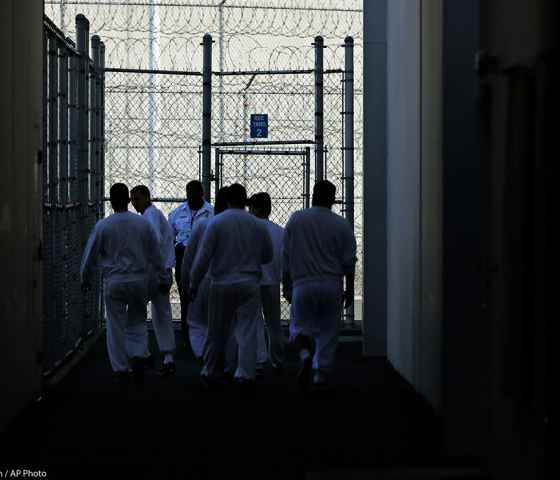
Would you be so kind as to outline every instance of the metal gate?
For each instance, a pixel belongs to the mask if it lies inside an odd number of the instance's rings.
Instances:
[[[293,211],[309,206],[311,181],[327,178],[337,185],[337,203],[333,209],[354,224],[353,157],[353,39],[347,38],[344,45],[345,57],[344,69],[323,69],[324,42],[322,36],[314,39],[315,64],[307,69],[234,71],[212,70],[212,37],[206,34],[202,43],[202,71],[179,71],[106,68],[107,128],[107,150],[106,187],[118,180],[133,186],[140,183],[148,185],[155,201],[165,214],[185,200],[185,184],[196,177],[202,181],[207,201],[212,201],[217,187],[234,182],[244,183],[249,193],[268,190],[277,208],[272,218],[284,226]],[[248,127],[251,114],[267,113],[270,120],[267,137],[251,140]],[[172,292],[174,318],[178,319],[178,296],[176,290]],[[350,309],[344,317],[345,326],[353,325],[353,313]]]
[[[288,145],[277,148],[270,146],[263,147],[258,145],[230,146],[225,144],[215,148],[215,172],[213,176],[215,193],[224,185],[235,183],[241,183],[246,187],[248,195],[260,192],[266,192],[270,195],[272,202],[272,209],[270,219],[281,226],[285,226],[294,211],[310,207],[310,199],[311,151],[310,147],[289,147]],[[289,305],[282,297],[281,302],[281,317],[283,322],[288,322],[290,317]]]

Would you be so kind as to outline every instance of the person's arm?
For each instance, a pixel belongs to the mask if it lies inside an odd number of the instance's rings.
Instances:
[[[99,229],[96,225],[90,235],[83,253],[80,269],[80,276],[81,288],[85,291],[91,288],[90,278],[92,269],[95,267],[100,248]]]
[[[345,308],[349,308],[353,304],[355,293],[355,267],[357,260],[357,246],[355,237],[351,228],[348,228],[345,235],[345,240],[342,255],[342,263],[345,279],[344,306]]]
[[[156,231],[151,224],[146,230],[147,240],[145,244],[146,248],[146,253],[148,262],[151,266],[158,284],[159,289],[163,292],[169,291],[171,285],[169,285],[167,276],[165,270],[164,260],[162,256],[160,245]]]
[[[186,293],[189,291],[190,283],[190,274],[198,247],[201,238],[204,232],[204,228],[202,222],[194,228],[185,250],[180,271],[184,272],[181,276],[181,290]]]
[[[269,263],[273,260],[274,252],[273,244],[269,233],[267,228],[263,224],[259,224],[261,239],[262,250],[261,251],[261,265],[265,265]]]
[[[196,254],[190,274],[190,286],[191,296],[194,298],[199,285],[208,269],[216,247],[216,241],[217,243],[215,224],[211,223],[207,227],[199,244],[200,245]]]
[[[168,216],[168,222],[172,230],[173,234],[173,240],[175,243],[178,233],[178,231],[175,224],[175,219],[176,209],[172,211],[171,211]]]
[[[288,222],[284,231],[282,253],[282,276],[283,292],[283,296],[290,304],[292,300],[292,282],[289,270],[290,260],[290,254],[289,250],[290,240],[290,222]]]

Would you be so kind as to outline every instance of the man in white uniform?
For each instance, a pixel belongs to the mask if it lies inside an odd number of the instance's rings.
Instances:
[[[147,346],[147,329],[146,325],[149,282],[150,274],[155,274],[159,288],[166,291],[168,287],[165,277],[165,271],[156,235],[147,220],[128,211],[129,195],[127,186],[118,182],[110,188],[110,198],[114,213],[108,217],[97,222],[89,238],[82,259],[80,271],[82,290],[91,288],[90,280],[93,268],[99,266],[102,270],[107,318],[107,345],[110,362],[113,370],[119,380],[125,382],[131,367],[136,380],[142,381],[144,372],[144,356]]]
[[[203,351],[207,333],[208,325],[208,299],[210,283],[210,278],[208,273],[201,282],[199,288],[196,298],[190,304],[188,309],[187,320],[191,347],[198,362],[202,367],[203,363]],[[201,245],[201,241],[206,229],[209,219],[201,219],[192,232],[183,258],[181,270],[184,273],[181,278],[182,283],[181,286],[184,296],[189,291],[190,279],[190,274],[195,257]],[[216,196],[214,208],[214,216],[218,215],[227,209],[227,204],[226,195],[227,187],[222,187],[218,192]]]
[[[298,383],[302,389],[306,389],[312,381],[316,387],[326,386],[329,374],[333,367],[338,340],[339,327],[344,299],[346,308],[351,305],[354,295],[354,280],[356,257],[356,242],[351,226],[345,219],[331,211],[335,200],[336,188],[330,181],[324,180],[316,183],[313,190],[312,208],[295,212],[286,225],[284,241],[284,296],[292,303],[293,319],[290,325],[290,339],[300,351],[301,368],[298,377]],[[346,290],[343,294],[343,277],[346,281]]]
[[[173,280],[172,269],[175,265],[174,236],[173,231],[163,213],[152,204],[150,190],[144,185],[139,185],[131,189],[131,202],[136,210],[148,221],[154,230],[159,243],[160,251],[164,264],[166,281],[170,288]],[[164,355],[162,368],[159,373],[163,376],[171,375],[175,373],[174,353],[176,348],[175,337],[172,320],[172,311],[170,301],[169,292],[161,292],[153,281],[150,290],[152,321],[156,338],[160,352]],[[147,358],[151,357],[148,349]]]
[[[228,187],[227,196],[228,210],[213,218],[208,225],[191,271],[191,296],[196,297],[197,290],[205,274],[209,269],[211,281],[209,297],[209,319],[207,339],[204,351],[204,366],[201,373],[202,383],[211,385],[223,381],[224,376],[225,350],[229,331],[233,332],[239,348],[238,366],[234,376],[242,388],[250,391],[254,386],[256,371],[256,324],[255,319],[260,308],[259,284],[261,275],[261,266],[270,262],[273,257],[272,243],[264,224],[244,210],[247,199],[245,188],[237,183]]]
[[[282,279],[282,254],[284,230],[281,226],[269,220],[272,208],[270,195],[264,191],[251,196],[248,201],[249,211],[263,222],[272,240],[274,253],[272,262],[262,266],[262,276],[260,284],[262,311],[259,311],[257,319],[257,376],[262,376],[264,369],[264,365],[269,358],[274,373],[278,375],[283,372],[284,352],[284,340],[281,327],[280,286]],[[268,346],[265,337],[265,325],[268,335]]]
[[[175,237],[175,254],[176,258],[175,277],[180,298],[181,318],[181,330],[184,341],[189,344],[189,336],[187,330],[188,299],[184,297],[181,291],[181,275],[182,259],[192,231],[199,221],[211,218],[214,214],[212,206],[204,200],[204,193],[202,183],[197,180],[192,180],[186,186],[186,191],[187,201],[183,203],[169,214],[169,222],[173,230]]]

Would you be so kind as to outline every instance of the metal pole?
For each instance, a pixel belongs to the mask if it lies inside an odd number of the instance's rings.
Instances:
[[[49,177],[48,188],[49,194],[48,201],[52,206],[56,206],[58,199],[57,191],[58,189],[58,98],[58,43],[55,36],[49,36],[48,41],[49,77],[49,115],[48,119],[49,123],[49,148],[48,152],[49,172]]]
[[[306,171],[305,178],[305,202],[304,207],[309,209],[310,205],[310,180],[311,172],[310,147],[305,147],[305,167]]]
[[[59,68],[59,79],[60,101],[59,107],[60,149],[59,159],[60,165],[60,203],[65,206],[68,202],[68,178],[69,174],[68,163],[69,144],[68,137],[68,103],[69,99],[68,94],[68,50],[62,45],[60,49]]]
[[[317,36],[314,43],[315,49],[315,182],[324,179],[324,127],[323,125],[324,121],[323,109],[324,105],[324,98],[323,94],[324,86],[323,80],[324,72],[323,58],[324,40],[322,36]]]
[[[88,63],[90,101],[89,108],[89,146],[90,166],[89,170],[90,200],[93,210],[90,210],[90,220],[97,217],[97,207],[95,203],[97,200],[97,187],[98,165],[98,148],[97,144],[98,140],[97,123],[97,69],[99,42],[99,37],[95,36],[91,40],[91,54],[93,61],[93,68]]]
[[[92,119],[93,121],[91,127],[93,131],[93,146],[92,169],[94,172],[92,198],[95,203],[95,210],[96,218],[99,218],[100,209],[101,177],[101,150],[102,146],[101,131],[101,107],[100,74],[102,76],[100,54],[101,56],[101,43],[100,39],[97,35],[92,37],[92,55],[94,64],[94,68],[92,80],[92,104],[93,114]]]
[[[219,9],[219,69],[220,75],[224,70],[224,26],[223,11],[226,0],[222,0],[218,5]],[[221,74],[219,77],[219,136],[221,143],[224,138],[224,82],[223,77]]]
[[[215,183],[215,198],[219,189],[221,188],[221,178],[222,180],[221,171],[221,152],[219,148],[215,149],[215,175],[214,179]]]
[[[85,16],[79,14],[76,18],[76,25],[77,47],[79,53],[78,82],[77,100],[78,108],[77,136],[78,148],[78,183],[79,187],[78,200],[82,205],[83,212],[87,212],[88,194],[88,169],[89,171],[88,158],[89,154],[88,147],[88,94],[89,46],[89,22]]]
[[[352,37],[346,37],[345,44],[344,103],[344,168],[345,172],[344,183],[346,207],[345,211],[345,215],[354,231],[354,41]],[[353,324],[354,318],[354,302],[347,310],[347,316]]]
[[[149,46],[149,68],[152,72],[149,76],[148,111],[148,179],[150,192],[154,193],[154,183],[155,165],[157,162],[157,151],[155,147],[155,133],[157,129],[158,116],[157,105],[155,97],[156,80],[156,76],[153,71],[157,70],[158,60],[158,46],[156,36],[156,28],[159,21],[157,7],[154,3],[150,3],[149,10],[149,27],[150,31]]]
[[[202,131],[202,179],[204,190],[204,194],[207,201],[210,201],[211,185],[211,129],[212,107],[212,36],[206,33],[203,38],[203,108]]]
[[[100,108],[100,186],[99,191],[100,211],[99,215],[102,219],[105,215],[105,204],[104,200],[105,194],[105,75],[104,71],[105,63],[105,45],[102,41],[100,44],[100,56],[99,60],[100,66],[100,70],[99,74],[100,82],[99,90],[100,92],[99,102]]]
[[[60,28],[63,33],[66,34],[65,21],[65,15],[66,11],[65,0],[60,0]]]

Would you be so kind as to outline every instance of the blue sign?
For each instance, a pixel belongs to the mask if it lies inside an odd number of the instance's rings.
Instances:
[[[250,114],[250,138],[268,138],[268,114]]]

